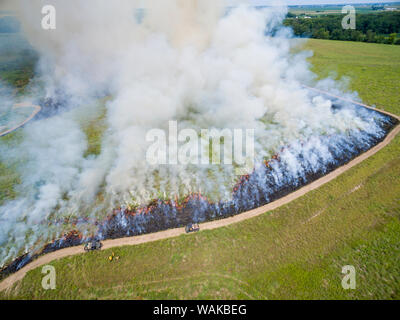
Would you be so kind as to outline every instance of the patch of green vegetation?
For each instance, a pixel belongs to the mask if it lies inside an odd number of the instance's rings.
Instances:
[[[13,71],[4,71],[0,73],[0,79],[11,85],[17,89],[17,91],[20,91],[24,89],[29,83],[33,76],[33,72],[32,68],[28,67],[23,67],[23,68]]]
[[[0,34],[0,80],[1,84],[6,84],[13,88],[16,95],[23,95],[34,74],[34,66],[37,60],[36,55],[30,50],[26,49],[26,45],[19,35],[8,35]],[[4,163],[0,154],[0,205],[6,201],[15,198],[16,194],[15,190],[15,186],[20,184],[20,176],[17,171],[17,163]],[[21,130],[16,131],[0,138],[0,145],[2,152],[7,152],[22,140]],[[8,114],[1,114],[0,126],[5,125],[5,122],[10,123],[6,118]],[[20,110],[19,113],[24,112]]]
[[[350,89],[358,92],[364,103],[371,105],[376,105],[378,108],[392,112],[400,115],[400,46],[386,46],[379,44],[373,44],[354,42],[347,42],[328,40],[313,40],[308,41],[305,46],[305,49],[314,50],[314,55],[310,61],[313,66],[313,71],[319,75],[319,78],[324,78],[330,76],[337,79],[341,77],[346,77],[349,81]]]
[[[0,205],[2,205],[5,201],[13,199],[16,197],[16,193],[15,188],[20,182],[20,176],[17,170],[17,163],[6,163],[1,161],[1,154],[0,157]],[[6,152],[13,145],[17,144],[21,141],[22,137],[21,133],[17,131],[5,136],[1,137],[0,140],[2,148],[2,152]]]
[[[371,157],[329,183],[282,207],[255,218],[223,228],[140,245],[117,248],[70,257],[52,262],[57,272],[57,290],[43,290],[41,268],[33,270],[8,293],[0,293],[1,299],[252,299],[400,299],[400,200],[400,137],[396,137],[392,143]],[[391,112],[400,113],[399,93],[394,91],[393,82],[399,81],[400,73],[391,72],[381,80],[374,78],[388,71],[388,65],[394,69],[398,68],[399,52],[391,52],[389,59],[386,45],[315,41],[307,43],[307,48],[315,50],[316,54],[311,60],[316,71],[322,76],[332,70],[351,79],[351,88],[359,90],[360,96],[368,103],[387,107]],[[341,270],[344,265],[354,265],[356,269],[357,289],[345,291],[341,286],[342,275]],[[121,259],[110,262],[108,258],[113,251]],[[355,62],[355,69],[350,68],[348,59]],[[341,49],[346,53],[347,59],[339,55]],[[366,66],[365,71],[361,71],[363,62]],[[366,85],[368,79],[376,80]]]
[[[17,33],[9,34],[0,34],[0,80],[14,88],[17,94],[21,95],[22,94],[33,77],[35,72],[35,66],[38,60],[38,55],[31,47],[23,37],[23,36]]]
[[[0,162],[0,205],[1,205],[7,200],[12,199],[16,196],[14,188],[14,186],[20,183],[20,178],[19,176],[16,172],[15,167],[13,168],[8,167],[4,165],[4,164]]]
[[[292,28],[295,36],[308,37],[319,39],[341,40],[350,41],[357,41],[373,43],[380,43],[400,45],[400,39],[397,35],[400,31],[400,12],[394,11],[392,12],[386,12],[363,14],[357,13],[355,21],[356,25],[356,29],[343,29],[342,24],[344,14],[328,14],[316,16],[299,16],[289,12],[283,24]]]
[[[86,114],[86,117],[80,119],[82,129],[86,135],[88,143],[88,149],[86,150],[85,157],[92,155],[99,155],[101,151],[101,147],[102,139],[104,132],[107,128],[106,117],[106,110],[105,105],[110,98],[106,97],[98,101],[94,107],[92,112]]]

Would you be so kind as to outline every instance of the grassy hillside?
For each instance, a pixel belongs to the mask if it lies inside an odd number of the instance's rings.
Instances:
[[[350,89],[358,92],[364,103],[371,105],[375,105],[379,108],[399,114],[400,112],[400,48],[396,46],[356,42],[350,42],[327,40],[316,40],[312,39],[304,47],[315,52],[311,61],[313,65],[313,71],[317,73],[320,78],[330,76],[337,79],[342,77],[349,81]]]
[[[73,299],[156,299],[296,299],[400,299],[400,151],[400,136],[389,145],[375,155],[328,184],[281,208],[241,223],[215,230],[131,247],[125,247],[66,258],[52,263],[57,273],[57,289],[46,291],[41,288],[41,269],[33,270],[7,294],[1,293],[0,298],[52,299],[56,298]],[[312,40],[305,46],[316,53],[311,60],[317,73],[323,77],[335,70],[338,76],[349,76],[351,89],[358,91],[364,101],[400,114],[399,94],[400,70],[400,47],[359,43]],[[341,288],[342,269],[343,265],[354,265],[357,273],[357,289],[345,290]],[[110,262],[107,257],[113,253],[121,258]]]

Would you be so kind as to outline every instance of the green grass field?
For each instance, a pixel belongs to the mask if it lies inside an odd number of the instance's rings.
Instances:
[[[57,273],[56,290],[43,290],[41,284],[42,278],[41,269],[33,270],[9,292],[0,294],[1,299],[232,299],[400,299],[400,137],[397,137],[389,146],[333,181],[281,208],[244,222],[215,230],[131,247],[124,247],[66,258],[52,263]],[[317,40],[310,40],[305,47],[314,51],[316,55],[310,60],[316,73],[323,77],[336,71],[338,77],[347,76],[352,90],[357,90],[364,102],[381,107],[400,115],[400,46]],[[343,265],[353,265],[356,269],[356,290],[344,290],[341,285]],[[113,252],[121,258],[109,263],[108,258]]]
[[[358,92],[364,103],[371,105],[375,105],[380,108],[400,115],[400,50],[397,46],[365,43],[359,42],[351,42],[327,40],[310,40],[304,48],[314,50],[314,55],[311,61],[313,64],[313,71],[318,74],[321,78],[330,76],[336,79],[342,78],[349,81],[350,89]]]

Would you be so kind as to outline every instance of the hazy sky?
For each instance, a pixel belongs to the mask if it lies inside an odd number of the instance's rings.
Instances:
[[[308,4],[306,5],[315,4],[341,4],[364,3],[381,3],[396,2],[400,2],[400,0],[250,0],[252,4],[257,5],[266,5],[275,3],[279,2],[284,3],[288,5],[295,5]],[[6,1],[0,0],[0,10],[6,10],[10,8]],[[226,0],[228,4],[239,0]]]

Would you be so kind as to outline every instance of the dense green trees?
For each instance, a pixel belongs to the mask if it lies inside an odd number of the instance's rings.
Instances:
[[[400,35],[400,12],[382,12],[378,13],[356,14],[356,30],[346,30],[342,28],[342,20],[345,15],[337,14],[333,14],[314,17],[307,19],[300,17],[296,18],[293,14],[289,14],[283,24],[292,28],[296,36],[309,37],[323,39],[358,41],[372,42],[392,44],[400,44],[400,38],[397,37]]]

